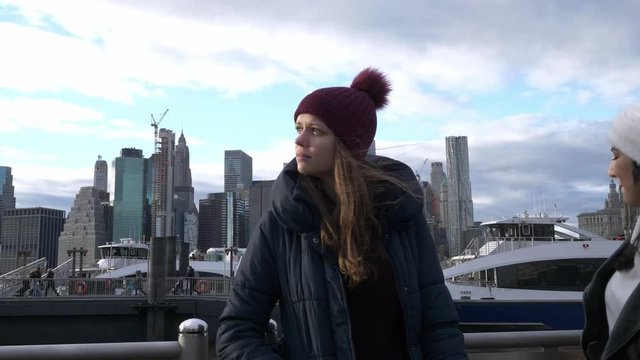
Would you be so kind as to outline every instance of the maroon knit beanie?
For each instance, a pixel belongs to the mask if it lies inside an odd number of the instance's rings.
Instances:
[[[377,125],[376,109],[384,108],[388,102],[388,94],[391,90],[391,86],[385,75],[375,68],[366,68],[355,77],[350,87],[332,87],[319,89],[311,93],[302,99],[294,114],[294,123],[299,114],[308,113],[321,119],[353,154],[357,159],[363,159],[374,138]]]

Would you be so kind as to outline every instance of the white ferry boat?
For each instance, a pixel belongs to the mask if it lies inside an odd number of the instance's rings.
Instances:
[[[551,330],[583,329],[582,292],[591,280],[596,269],[621,245],[621,241],[608,240],[589,232],[567,224],[566,217],[528,216],[525,212],[523,216],[482,223],[483,235],[473,240],[461,255],[451,258],[453,266],[443,270],[445,280],[459,313],[461,327],[465,332],[482,331]]]
[[[133,243],[124,243],[120,244],[112,244],[100,246],[102,257],[98,262],[98,267],[104,270],[99,274],[94,277],[98,278],[115,278],[136,276],[134,275],[139,272],[145,277],[148,271],[148,260],[149,248],[147,244]],[[244,248],[239,248],[232,261],[231,256],[225,252],[225,248],[210,248],[206,253],[201,256],[196,256],[192,253],[189,257],[189,265],[192,266],[199,277],[216,277],[229,276],[236,271],[245,250]],[[178,265],[178,260],[176,260],[176,268]]]
[[[97,263],[97,267],[102,273],[125,267],[136,264],[147,263],[149,258],[149,246],[146,244],[135,242],[129,238],[124,238],[118,243],[111,243],[99,246],[98,248],[100,252],[101,258]]]

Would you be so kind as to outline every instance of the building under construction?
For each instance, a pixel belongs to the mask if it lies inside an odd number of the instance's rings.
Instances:
[[[173,190],[174,168],[175,134],[173,131],[163,128],[159,130],[156,143],[156,150],[153,156],[153,168],[152,172],[153,184],[152,219],[152,236],[160,237],[175,236],[173,213]]]

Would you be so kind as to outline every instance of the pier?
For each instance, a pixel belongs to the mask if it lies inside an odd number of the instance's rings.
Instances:
[[[21,359],[117,359],[121,358],[190,359],[213,359],[215,344],[215,330],[218,326],[218,318],[224,307],[232,281],[227,278],[196,278],[172,277],[165,280],[165,303],[163,307],[165,326],[160,341],[148,341],[147,326],[147,311],[151,306],[147,300],[146,290],[148,286],[146,278],[102,279],[56,279],[56,289],[60,295],[38,296],[14,296],[15,292],[0,292],[0,360],[14,358],[19,354]],[[465,333],[465,344],[471,360],[507,359],[520,360],[575,360],[584,359],[579,347],[580,331],[546,331]],[[200,357],[186,357],[184,350],[179,344],[181,332],[177,331],[184,322],[195,318],[207,325],[209,332],[199,340],[207,343],[208,355],[198,353]],[[15,289],[16,284],[34,279],[5,279],[0,282],[0,289]],[[79,281],[85,282],[83,286],[77,286]],[[76,291],[81,288],[87,291]]]

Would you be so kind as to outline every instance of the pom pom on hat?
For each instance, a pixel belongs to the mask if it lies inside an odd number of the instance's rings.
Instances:
[[[613,146],[628,156],[636,162],[640,164],[640,103],[636,103],[625,108],[614,120],[609,134],[609,138]]]
[[[371,98],[375,105],[376,109],[384,108],[388,103],[388,95],[391,90],[391,86],[385,75],[375,68],[366,68],[359,73],[354,79],[350,87],[354,89],[366,92]]]
[[[376,110],[385,107],[388,103],[388,95],[391,90],[391,86],[385,75],[377,69],[371,68],[366,68],[355,77],[350,87],[336,87],[322,88],[315,91],[303,98],[294,114],[294,122],[300,114],[307,113],[320,118],[352,153],[357,159],[363,159],[374,138],[377,126]]]

